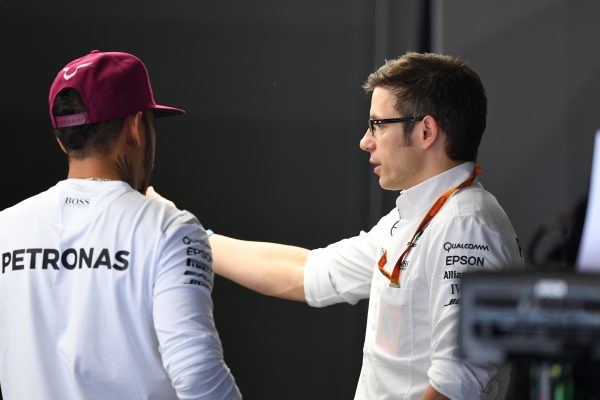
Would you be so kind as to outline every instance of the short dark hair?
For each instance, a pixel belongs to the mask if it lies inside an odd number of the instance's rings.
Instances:
[[[69,157],[73,159],[82,159],[92,155],[107,154],[114,146],[121,132],[124,125],[125,117],[98,123],[54,129],[54,133],[64,146]],[[86,108],[78,92],[73,89],[63,89],[56,97],[53,107],[53,112],[54,116],[59,116],[75,114],[85,112]]]
[[[396,95],[396,108],[400,115],[419,117],[430,115],[436,119],[447,136],[445,151],[448,157],[455,161],[475,161],[479,145],[486,126],[487,100],[484,87],[477,73],[464,62],[455,57],[430,53],[419,53],[409,52],[399,58],[388,61],[376,71],[369,75],[367,81],[363,86],[366,92],[372,92],[375,88],[380,87],[390,90]],[[415,123],[405,124],[406,132],[410,132],[414,129]]]

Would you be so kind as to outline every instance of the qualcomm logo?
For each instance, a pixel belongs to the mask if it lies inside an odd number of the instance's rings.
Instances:
[[[85,63],[77,66],[73,72],[69,74],[68,72],[70,67],[66,67],[63,69],[64,73],[63,76],[65,80],[68,80],[75,76],[79,69],[82,68],[86,67],[92,64],[93,63]]]
[[[448,252],[452,249],[457,249],[476,250],[480,250],[489,251],[489,249],[488,245],[477,244],[467,243],[455,243],[447,242],[443,244],[443,249]]]

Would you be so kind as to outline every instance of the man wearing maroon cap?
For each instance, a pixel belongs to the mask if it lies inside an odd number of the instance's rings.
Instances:
[[[52,85],[49,98],[50,116],[57,140],[69,161],[68,177],[51,188],[0,213],[0,382],[4,399],[240,399],[240,393],[224,361],[221,343],[213,321],[211,293],[213,282],[212,257],[205,230],[193,215],[145,197],[154,163],[155,139],[154,118],[184,113],[180,109],[156,105],[145,65],[132,54],[95,51],[66,65],[58,74]]]

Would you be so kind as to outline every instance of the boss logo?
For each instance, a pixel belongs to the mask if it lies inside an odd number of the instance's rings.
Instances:
[[[85,198],[69,197],[67,196],[64,201],[64,205],[68,207],[88,207],[90,204],[90,199]]]

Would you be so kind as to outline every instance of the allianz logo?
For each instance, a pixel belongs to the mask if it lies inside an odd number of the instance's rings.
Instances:
[[[76,207],[78,208],[87,207],[91,204],[90,199],[86,198],[72,197],[67,196],[64,202],[64,206],[71,207]]]
[[[453,249],[477,250],[487,251],[489,251],[489,249],[488,245],[483,244],[463,243],[457,243],[445,242],[443,245],[443,249],[448,252]]]

